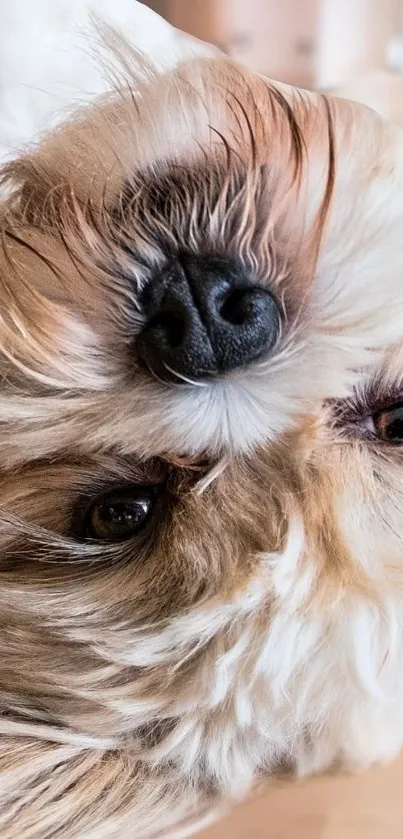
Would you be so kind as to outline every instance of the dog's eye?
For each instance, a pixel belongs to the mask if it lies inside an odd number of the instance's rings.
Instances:
[[[403,403],[398,403],[385,409],[379,411],[374,414],[371,419],[371,423],[373,427],[374,432],[379,439],[394,444],[403,444]]]
[[[145,525],[150,518],[156,499],[156,494],[152,487],[126,487],[114,491],[107,495],[103,496],[94,503],[86,514],[82,530],[84,538],[94,539],[99,541],[114,542],[125,541],[136,535]]]

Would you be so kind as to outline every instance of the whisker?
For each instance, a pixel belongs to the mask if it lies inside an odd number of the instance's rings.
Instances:
[[[192,491],[195,495],[199,496],[203,494],[220,475],[224,472],[228,465],[228,461],[227,458],[222,458],[219,462],[214,465],[196,484]]]
[[[180,388],[181,384],[173,382],[169,382],[169,383],[160,378],[150,365],[149,365],[147,361],[147,368],[149,372],[153,379],[166,388],[171,387],[175,387]]]
[[[185,383],[192,386],[205,388],[210,386],[207,382],[198,381],[184,375],[180,373],[173,368],[171,368],[168,364],[164,362],[164,366],[167,370],[169,372],[174,376]]]

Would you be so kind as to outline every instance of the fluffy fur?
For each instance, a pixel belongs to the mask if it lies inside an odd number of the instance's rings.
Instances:
[[[254,77],[225,59],[192,61],[163,76],[133,69],[126,53],[126,80],[110,98],[89,108],[3,171],[0,267],[1,318],[0,529],[0,823],[2,839],[148,837],[188,831],[249,791],[260,775],[275,775],[287,767],[301,774],[340,764],[351,769],[393,757],[403,743],[403,532],[402,449],[379,440],[368,430],[372,411],[402,398],[403,314],[402,274],[403,150],[400,131],[358,105],[301,92]],[[138,294],[168,257],[182,251],[237,256],[279,297],[287,317],[276,349],[266,360],[213,381],[162,383],[138,367],[133,346],[143,320]],[[122,545],[100,546],[73,535],[77,508],[111,485],[163,482],[168,494],[149,533]]]

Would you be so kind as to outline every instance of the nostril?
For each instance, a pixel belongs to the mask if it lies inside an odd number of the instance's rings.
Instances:
[[[181,315],[176,313],[167,311],[160,314],[150,321],[148,330],[160,335],[163,339],[164,344],[171,349],[176,349],[181,346],[184,340],[186,332],[186,321]]]
[[[248,289],[237,289],[229,294],[219,308],[219,314],[223,320],[233,325],[242,325],[249,319],[251,308],[249,304],[248,306],[249,298]]]

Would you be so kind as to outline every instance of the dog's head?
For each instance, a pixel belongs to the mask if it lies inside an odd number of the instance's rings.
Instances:
[[[5,171],[0,262],[0,495],[1,499],[0,564],[0,786],[5,802],[0,815],[3,837],[79,836],[147,836],[210,810],[214,802],[245,791],[259,771],[274,772],[283,761],[302,764],[310,743],[320,766],[345,752],[351,733],[348,714],[358,696],[402,686],[395,659],[402,646],[399,604],[402,592],[403,288],[403,149],[399,132],[362,107],[271,84],[220,59],[190,62],[169,74],[123,85],[118,94],[83,113]]]

